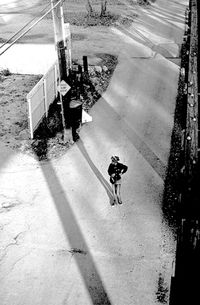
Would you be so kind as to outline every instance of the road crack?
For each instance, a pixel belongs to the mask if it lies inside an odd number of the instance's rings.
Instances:
[[[13,241],[8,244],[1,250],[2,252],[2,254],[0,256],[0,265],[2,264],[4,259],[6,256],[8,252],[10,247],[17,246],[21,245],[19,243],[19,241],[20,237],[25,235],[30,229],[31,228],[29,228],[21,232],[19,232],[14,238],[13,236]]]

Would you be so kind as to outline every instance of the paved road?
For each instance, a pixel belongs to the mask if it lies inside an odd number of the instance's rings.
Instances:
[[[38,74],[44,74],[55,61],[57,57],[54,45],[54,35],[53,24],[51,18],[46,18],[41,21],[22,37],[17,42],[17,43],[0,56],[0,68],[8,69],[13,73]],[[29,1],[13,0],[6,1],[4,0],[0,0],[3,1],[0,13],[0,26],[2,30],[0,36],[0,41],[2,44],[12,37],[12,42],[24,32],[50,8],[50,1],[34,0]],[[8,47],[8,44],[0,49],[0,53]],[[18,34],[14,37],[12,36],[22,29]],[[29,22],[30,25],[25,27]]]
[[[29,1],[15,0],[8,0],[10,1],[0,0],[4,2],[1,6],[0,17],[0,25],[2,29],[0,37],[2,41],[8,39],[18,31],[22,29],[27,23],[33,21],[30,25],[38,19],[51,8],[51,1],[33,0]],[[46,18],[43,20],[30,31],[24,37],[20,38],[20,43],[41,43],[45,44],[54,42],[53,28],[53,24],[51,18]],[[49,13],[48,17],[51,17],[51,13]]]
[[[130,35],[126,35],[122,30],[117,28],[118,38],[124,46],[119,55],[119,62],[108,89],[101,99],[92,109],[93,122],[83,127],[80,134],[80,139],[62,158],[43,164],[25,155],[11,153],[1,146],[0,200],[1,204],[0,236],[1,240],[0,257],[0,299],[2,305],[74,305],[78,304],[91,305],[103,304],[122,305],[153,305],[168,301],[175,243],[172,233],[165,222],[162,207],[162,198],[170,146],[179,71],[179,66],[152,48],[164,40],[167,50],[176,50],[181,42],[184,29],[183,19],[186,1],[167,1],[159,0],[155,6],[154,15],[150,15],[149,10],[142,10],[138,20],[147,36],[154,45],[149,46],[147,40],[141,41],[134,39],[135,31],[130,29]],[[110,206],[111,190],[108,182],[107,167],[113,154],[119,155],[122,162],[128,165],[129,169],[123,180],[122,192],[123,206]],[[160,28],[155,21],[158,16],[166,16],[166,22],[160,17]]]

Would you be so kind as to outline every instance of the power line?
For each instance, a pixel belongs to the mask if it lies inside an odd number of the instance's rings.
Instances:
[[[24,32],[17,38],[4,50],[0,53],[0,57],[2,55],[13,45],[28,32],[36,25],[47,15],[56,7],[62,2],[65,0],[60,0],[52,7],[43,15],[33,24]],[[16,36],[15,34],[14,36]]]

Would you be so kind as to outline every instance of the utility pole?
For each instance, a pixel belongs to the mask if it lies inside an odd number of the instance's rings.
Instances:
[[[58,60],[59,82],[59,86],[64,80],[66,83],[68,77],[67,72],[66,45],[64,25],[63,5],[62,7],[63,0],[51,0],[52,13],[54,29],[54,34],[55,42],[57,53]],[[67,129],[66,127],[66,123],[69,123],[65,121],[64,107],[63,102],[68,103],[70,102],[65,98],[63,98],[61,90],[59,90],[60,94],[61,110],[62,117],[62,121],[64,132],[64,141],[66,142],[67,140],[72,141],[72,135],[71,130]]]

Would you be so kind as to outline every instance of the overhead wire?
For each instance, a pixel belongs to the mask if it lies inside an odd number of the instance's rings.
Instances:
[[[64,0],[61,0],[59,1],[53,6],[43,15],[34,23],[24,32],[18,37],[6,48],[0,53],[0,57],[2,55],[13,45],[28,32],[36,25],[47,15],[62,2],[62,4]]]

